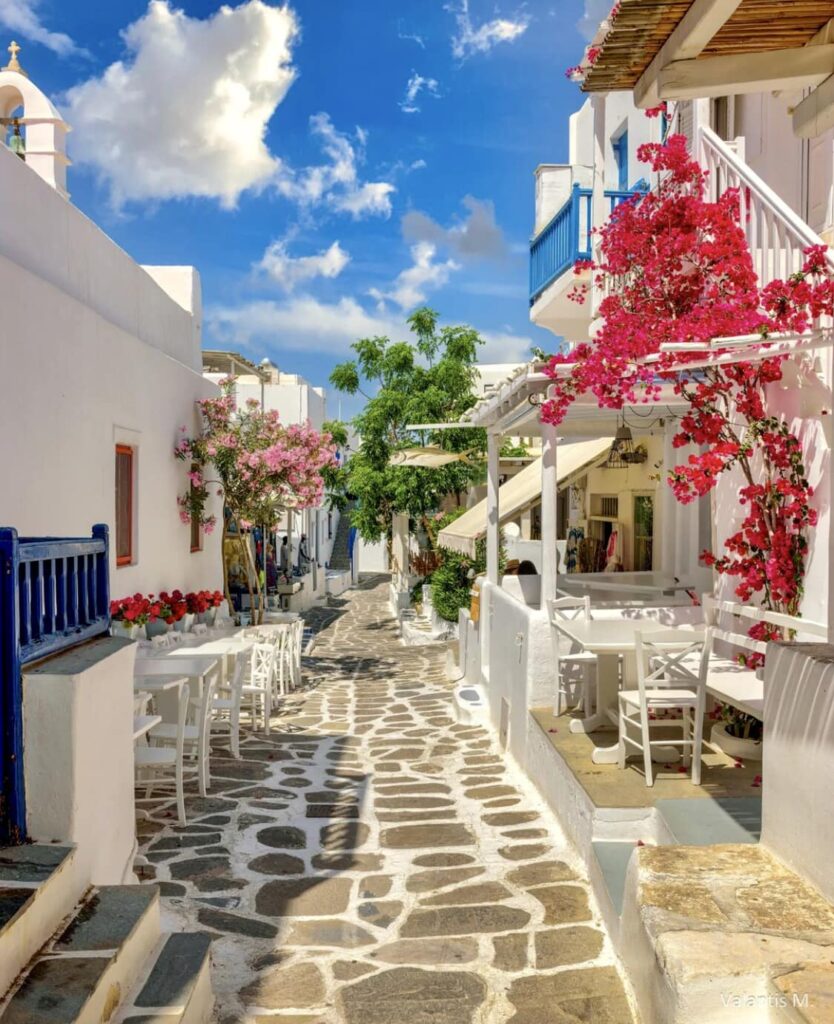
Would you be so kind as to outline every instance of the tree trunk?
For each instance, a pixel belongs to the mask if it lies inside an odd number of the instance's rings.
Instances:
[[[226,545],[226,541],[228,536],[227,521],[224,509],[223,520],[223,525],[221,539],[221,553],[223,580],[223,589],[228,605],[230,616],[234,616],[234,610],[229,586],[228,575],[228,567],[225,555]]]

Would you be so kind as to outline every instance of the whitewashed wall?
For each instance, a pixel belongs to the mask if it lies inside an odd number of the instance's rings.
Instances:
[[[217,394],[217,388],[201,376],[199,321],[199,280],[192,268],[152,268],[154,277],[172,291],[177,301],[96,226],[6,149],[0,146],[0,360],[2,387],[0,406],[0,524],[16,527],[22,535],[87,535],[95,522],[108,522],[113,533],[115,512],[115,444],[124,443],[136,446],[135,564],[117,569],[111,555],[112,594],[220,586],[219,532],[205,539],[203,551],[191,554],[189,528],[180,522],[175,497],[187,488],[186,466],[172,456],[181,425],[196,428],[195,400]],[[214,497],[212,511],[220,515],[219,503]],[[195,316],[183,304],[193,302]]]

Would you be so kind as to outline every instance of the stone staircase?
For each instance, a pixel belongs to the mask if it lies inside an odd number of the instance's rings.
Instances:
[[[329,561],[329,569],[347,572],[350,568],[349,545],[349,537],[351,525],[350,520],[350,514],[355,504],[351,502],[341,511],[332,550]]]
[[[154,885],[122,885],[93,887],[81,893],[71,845],[35,845],[0,849],[0,994],[0,1024],[208,1024],[214,1004],[210,979],[210,937],[203,933],[161,933],[159,891]]]

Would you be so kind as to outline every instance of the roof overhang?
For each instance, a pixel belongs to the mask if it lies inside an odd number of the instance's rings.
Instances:
[[[582,87],[585,92],[633,91],[637,105],[648,109],[663,101],[774,91],[813,90],[793,110],[794,132],[801,137],[817,136],[834,125],[834,4],[829,0],[803,0],[793,3],[775,0],[621,0],[615,20],[603,22],[581,65]]]

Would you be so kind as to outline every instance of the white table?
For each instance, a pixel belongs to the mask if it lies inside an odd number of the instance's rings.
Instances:
[[[671,628],[651,618],[593,620],[557,620],[553,624],[576,645],[597,656],[597,693],[596,712],[587,718],[571,720],[570,730],[575,733],[591,733],[612,724],[618,727],[619,664],[622,656],[624,689],[636,688],[636,645],[635,634],[665,631]],[[619,746],[616,742],[613,746],[594,747],[591,760],[597,764],[616,764],[619,757]],[[694,630],[692,625],[682,625],[674,628]]]
[[[188,676],[179,674],[156,674],[148,675],[142,674],[140,670],[134,677],[134,692],[160,693],[188,682]]]
[[[162,717],[158,715],[143,715],[139,716],[134,716],[133,725],[133,738],[135,742],[147,734],[154,727],[162,723]]]

